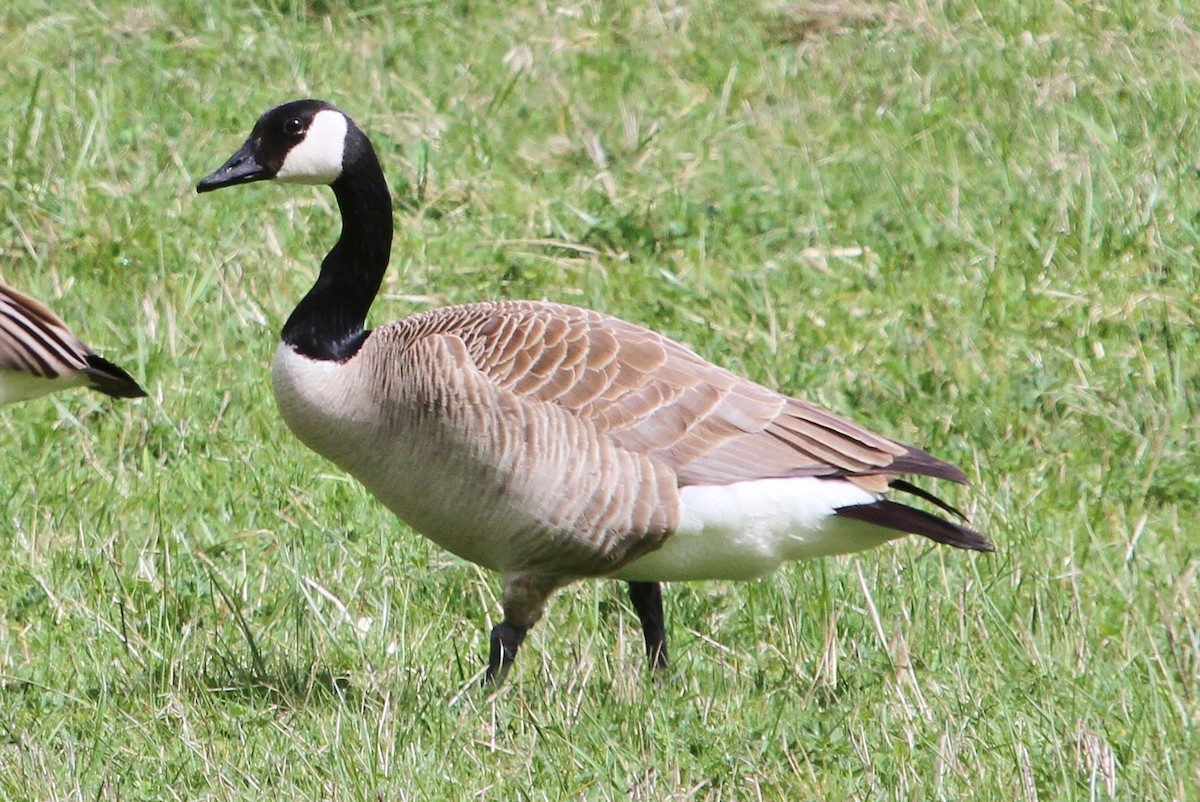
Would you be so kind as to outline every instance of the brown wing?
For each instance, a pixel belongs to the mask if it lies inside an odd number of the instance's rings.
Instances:
[[[462,341],[475,365],[499,387],[524,398],[565,407],[622,448],[652,457],[675,472],[679,486],[729,483],[750,479],[797,476],[847,476],[880,493],[894,473],[913,473],[965,482],[962,471],[919,450],[880,436],[812,404],[787,397],[707,362],[688,348],[643,327],[591,311],[568,306],[531,302],[503,302],[440,309],[408,319],[414,334],[448,333]]]

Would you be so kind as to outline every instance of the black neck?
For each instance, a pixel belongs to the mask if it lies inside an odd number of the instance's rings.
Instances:
[[[347,137],[342,173],[332,186],[342,218],[342,230],[339,240],[323,260],[319,277],[312,288],[293,311],[282,331],[282,340],[307,357],[320,360],[345,361],[355,354],[367,335],[364,329],[367,314],[380,286],[388,264],[393,230],[391,197],[378,160],[370,143],[360,130],[351,124]]]

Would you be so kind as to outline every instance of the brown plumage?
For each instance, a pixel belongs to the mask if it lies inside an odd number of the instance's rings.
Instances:
[[[426,338],[449,338],[461,343],[471,362],[453,368],[477,370],[495,389],[512,393],[514,403],[541,410],[546,405],[564,409],[584,425],[582,438],[609,442],[625,452],[642,455],[669,473],[674,487],[720,485],[749,480],[805,476],[846,478],[881,493],[899,472],[966,482],[961,470],[914,447],[885,438],[813,404],[785,396],[709,363],[690,349],[641,326],[584,309],[549,303],[517,301],[442,308],[415,315],[375,334],[398,337],[385,356],[416,353]],[[441,375],[427,377],[430,395],[444,386]]]

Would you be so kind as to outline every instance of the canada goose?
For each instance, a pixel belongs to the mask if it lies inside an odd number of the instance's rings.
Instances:
[[[147,394],[123,369],[97,355],[66,327],[64,323],[41,303],[0,283],[0,405],[38,397],[69,387],[85,386],[113,397],[132,398],[143,397]]]
[[[880,436],[822,409],[741,378],[646,328],[582,308],[532,301],[481,303],[433,309],[371,331],[363,326],[388,264],[393,228],[390,192],[370,140],[349,117],[325,101],[297,100],[267,110],[237,153],[197,185],[198,193],[261,180],[332,186],[342,217],[342,235],[323,261],[317,282],[286,320],[273,368],[274,395],[287,425],[303,442],[353,475],[401,519],[445,549],[503,575],[503,620],[492,629],[485,681],[503,680],[525,636],[557,589],[587,576],[627,580],[652,666],[666,666],[667,652],[660,581],[756,578],[787,561],[859,551],[912,532],[960,548],[991,551],[988,540],[964,526],[884,498],[888,487],[909,492],[955,515],[958,511],[897,475],[916,474],[966,483],[961,470],[918,449]]]

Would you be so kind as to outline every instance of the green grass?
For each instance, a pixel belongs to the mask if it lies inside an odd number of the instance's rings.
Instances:
[[[145,380],[150,399],[121,404],[80,392],[0,410],[0,798],[16,800],[507,799],[1194,799],[1200,784],[1200,509],[1197,232],[1200,227],[1200,13],[1187,3],[917,2],[807,7],[801,3],[265,3],[261,5],[13,1],[0,10],[0,275],[48,302],[105,354]],[[300,95],[335,100],[374,137],[398,200],[398,237],[376,324],[439,303],[536,296],[585,305],[649,325],[762,382],[822,403],[964,466],[974,486],[952,495],[999,549],[981,557],[911,539],[869,554],[796,565],[761,583],[668,586],[674,669],[666,682],[648,681],[634,616],[616,583],[584,583],[557,598],[498,695],[473,688],[497,607],[495,579],[411,534],[356,485],[290,437],[272,405],[268,369],[278,330],[337,232],[329,191],[260,186],[197,198],[191,187],[229,155],[267,106]]]

